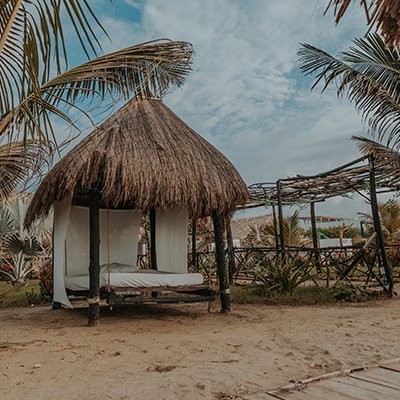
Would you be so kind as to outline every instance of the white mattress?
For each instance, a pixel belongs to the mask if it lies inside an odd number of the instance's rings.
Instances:
[[[203,283],[203,276],[198,273],[172,273],[150,270],[139,270],[132,272],[111,272],[110,277],[110,283],[111,287],[126,288],[160,287],[174,287],[184,285],[199,285]],[[89,290],[89,275],[79,275],[75,276],[65,276],[65,287],[70,290],[74,291]],[[100,287],[103,288],[108,286],[108,272],[102,270],[100,274]]]

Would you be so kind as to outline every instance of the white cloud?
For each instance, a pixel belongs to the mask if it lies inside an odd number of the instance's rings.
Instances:
[[[364,33],[365,27],[362,12],[357,8],[336,28],[332,15],[323,16],[327,1],[317,0],[248,1],[242,0],[148,0],[141,2],[134,0],[126,0],[123,14],[117,7],[110,13],[108,9],[102,20],[113,41],[111,45],[105,42],[105,49],[109,50],[160,37],[191,41],[196,52],[192,72],[184,86],[165,97],[166,103],[191,126],[229,157],[247,182],[275,180],[288,175],[317,173],[358,157],[357,151],[350,139],[351,135],[360,134],[362,127],[360,117],[347,102],[337,100],[333,91],[322,95],[310,92],[310,81],[298,74],[296,54],[300,42],[312,43],[328,51],[335,52],[346,48],[353,37]],[[127,4],[134,13],[140,12],[140,21],[131,21],[126,10]],[[357,205],[347,211],[353,214]]]

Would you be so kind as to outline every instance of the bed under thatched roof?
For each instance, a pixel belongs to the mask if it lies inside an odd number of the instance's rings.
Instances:
[[[247,199],[247,188],[239,174],[226,157],[188,126],[161,101],[156,99],[148,100],[133,99],[84,139],[54,166],[40,185],[33,198],[27,214],[26,224],[30,224],[35,218],[47,214],[55,202],[60,201],[73,193],[73,204],[88,205],[89,188],[97,182],[101,175],[102,206],[112,208],[130,208],[147,210],[151,208],[166,209],[175,206],[188,206],[189,215],[201,217],[209,215],[214,211],[224,214],[229,213],[235,209],[236,205],[245,203]]]

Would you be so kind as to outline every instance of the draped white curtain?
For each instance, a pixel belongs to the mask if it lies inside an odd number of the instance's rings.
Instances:
[[[53,273],[53,300],[68,307],[72,307],[65,290],[65,286],[64,277],[66,273],[66,259],[65,242],[67,233],[70,209],[71,207],[71,196],[62,201],[55,203],[54,208],[53,241],[53,266],[54,264]]]
[[[89,209],[85,207],[71,206],[71,197],[64,201],[56,204],[54,213],[54,300],[68,307],[72,307],[66,293],[64,277],[88,274],[89,262]],[[137,259],[138,239],[142,212],[129,210],[100,210],[100,264],[107,264],[109,259],[110,263],[116,262],[121,264],[136,265]]]
[[[121,264],[136,265],[137,261],[138,238],[142,213],[141,211],[123,210],[107,210],[100,210],[100,265],[108,263],[108,252],[110,263],[116,262]],[[69,222],[66,240],[66,252],[67,256],[66,269],[66,275],[73,276],[84,274],[88,274],[89,262],[89,209],[85,207],[72,206],[69,217]]]
[[[156,246],[157,264],[158,270],[163,271],[179,273],[187,273],[187,246],[188,224],[188,211],[186,208],[176,207],[163,212],[156,210]]]

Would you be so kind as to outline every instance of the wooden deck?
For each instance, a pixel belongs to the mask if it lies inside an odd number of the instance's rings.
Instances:
[[[321,377],[305,380],[278,390],[265,393],[262,398],[266,400],[374,400],[400,400],[400,358],[380,365],[369,367],[343,371],[325,375]]]

